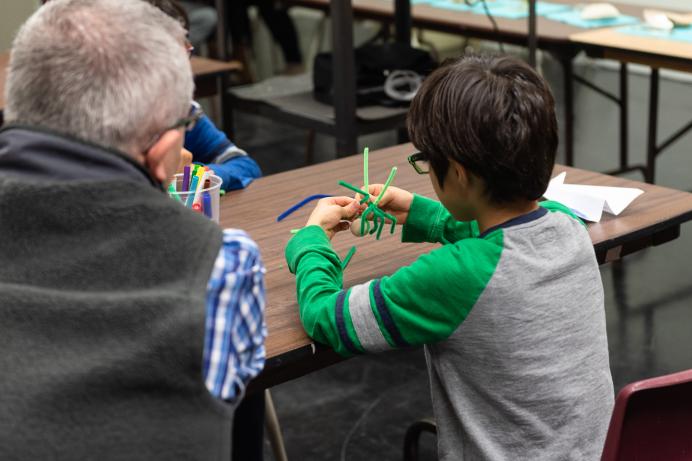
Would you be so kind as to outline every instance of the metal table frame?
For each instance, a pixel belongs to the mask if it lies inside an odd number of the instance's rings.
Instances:
[[[497,41],[520,46],[528,46],[530,63],[536,63],[536,49],[541,49],[553,55],[561,65],[563,72],[563,81],[565,92],[564,123],[564,131],[565,165],[574,165],[574,81],[583,83],[602,94],[605,91],[579,77],[575,77],[573,69],[573,60],[583,48],[567,40],[560,41],[541,39],[537,32],[537,17],[535,11],[536,0],[531,0],[528,20],[529,34],[519,35],[511,32],[506,33],[489,30],[466,30],[466,35],[480,39]],[[396,27],[396,39],[410,42],[412,20],[410,0],[396,0],[393,21]],[[621,119],[623,123],[620,134],[621,148],[620,156],[622,165],[622,159],[627,157],[627,96],[627,68],[622,67],[620,79],[620,97],[614,97],[622,107]],[[344,27],[345,23],[351,24],[353,19],[353,10],[350,0],[330,0],[329,11],[335,28]],[[347,139],[349,128],[343,126],[344,120],[349,120],[349,111],[342,112],[340,118],[337,114],[337,126],[340,133],[336,135],[338,143]],[[456,34],[460,31],[449,26],[428,23],[430,21],[417,21],[420,27]],[[384,17],[379,13],[362,15],[377,20],[385,20],[391,16]],[[346,43],[344,37],[334,35],[333,40],[337,43]],[[307,4],[303,6],[315,8],[315,4]],[[301,5],[299,0],[291,3]],[[334,16],[336,11],[342,16]],[[352,42],[352,32],[348,36]],[[328,8],[320,8],[326,12]],[[337,59],[333,64],[337,67]]]
[[[356,117],[355,95],[356,91],[354,73],[355,66],[352,46],[344,45],[353,43],[353,11],[351,0],[330,0],[330,15],[332,19],[332,43],[342,45],[333,47],[334,94],[339,95],[334,98],[335,122],[332,131],[336,141],[336,153],[338,157],[355,153],[357,149],[358,121]],[[410,44],[412,23],[410,0],[394,0],[395,41]],[[215,0],[216,9],[220,18],[217,31],[217,44],[220,54],[220,59],[225,59],[227,52],[227,33],[225,23],[225,0]],[[530,50],[531,62],[535,67],[535,57],[538,40],[536,34],[536,17],[535,10],[536,0],[530,0],[529,33],[528,45]],[[567,164],[572,165],[572,152],[570,147]],[[567,137],[571,146],[572,135],[570,127]]]

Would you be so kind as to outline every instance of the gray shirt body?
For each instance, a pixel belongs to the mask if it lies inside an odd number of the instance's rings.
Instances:
[[[467,318],[447,340],[425,347],[430,377],[434,413],[438,424],[438,450],[440,460],[598,460],[600,456],[613,405],[613,387],[609,364],[602,284],[591,241],[581,224],[564,213],[547,213],[540,218],[494,231],[504,233],[504,246],[499,263],[491,279]]]

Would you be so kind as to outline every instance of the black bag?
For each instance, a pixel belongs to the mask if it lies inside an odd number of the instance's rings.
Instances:
[[[384,85],[388,75],[395,70],[408,70],[413,71],[422,76],[429,74],[435,68],[437,64],[428,52],[400,43],[387,43],[383,44],[368,44],[355,49],[356,106],[374,105],[407,105],[408,103],[395,100],[386,95]],[[334,91],[333,87],[332,64],[332,53],[320,53],[314,58],[313,75],[314,96],[316,100],[328,104],[333,104]]]

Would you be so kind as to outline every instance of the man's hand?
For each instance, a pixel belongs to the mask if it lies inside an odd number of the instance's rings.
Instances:
[[[340,197],[331,197],[320,199],[315,208],[307,221],[306,226],[315,225],[320,226],[331,240],[337,232],[349,229],[351,221],[356,218],[365,207],[365,205],[360,205],[357,200],[349,197],[342,196]]]

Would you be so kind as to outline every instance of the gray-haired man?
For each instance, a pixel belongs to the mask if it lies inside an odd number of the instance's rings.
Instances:
[[[256,245],[240,230],[220,230],[213,222],[167,198],[162,187],[178,165],[185,127],[195,122],[190,110],[193,83],[181,25],[141,0],[55,0],[40,8],[20,30],[14,42],[6,88],[6,126],[0,133],[0,388],[0,459],[230,459],[231,417],[234,403],[242,396],[246,383],[260,371],[264,362],[263,269]]]

